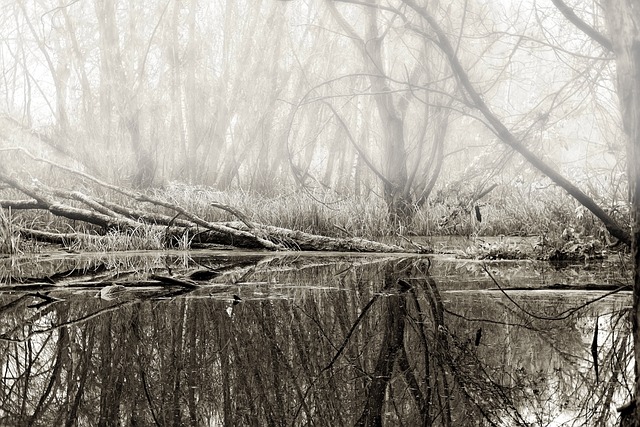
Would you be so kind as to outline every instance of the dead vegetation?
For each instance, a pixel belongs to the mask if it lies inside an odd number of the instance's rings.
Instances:
[[[280,250],[382,252],[412,252],[401,247],[353,237],[345,238],[327,237],[253,222],[235,208],[219,202],[209,203],[211,209],[221,209],[234,215],[239,221],[214,222],[208,221],[177,204],[154,196],[110,184],[88,174],[34,156],[23,149],[16,149],[36,161],[48,164],[63,172],[67,178],[78,180],[83,183],[82,188],[95,188],[92,193],[66,188],[53,188],[35,179],[29,183],[0,169],[0,180],[7,189],[15,190],[28,198],[0,199],[0,208],[23,211],[37,210],[46,211],[57,217],[72,221],[76,224],[73,232],[64,232],[54,229],[40,229],[18,225],[16,232],[23,238],[63,245],[70,245],[79,240],[95,240],[108,233],[132,234],[141,229],[146,229],[160,236],[165,247],[197,248],[208,247],[246,248],[275,251]],[[96,195],[106,191],[116,194],[121,202],[115,202],[105,197]],[[82,229],[93,231],[75,231]]]

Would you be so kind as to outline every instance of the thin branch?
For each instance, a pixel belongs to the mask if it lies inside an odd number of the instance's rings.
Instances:
[[[500,285],[493,275],[484,264],[482,267],[487,274],[503,295],[520,310],[527,315],[536,319],[548,321],[557,321],[566,319],[575,313],[583,309],[589,305],[622,291],[628,289],[628,286],[622,286],[612,291],[599,296],[575,307],[566,310],[556,316],[550,316],[538,315],[527,310],[523,307],[510,296],[507,293]]]
[[[356,142],[347,125],[342,118],[331,104],[327,102],[324,102],[331,110],[334,114],[336,118],[345,131],[349,140],[365,163],[374,174],[379,177],[384,184],[389,185],[393,184],[375,167],[366,154],[362,149]]]

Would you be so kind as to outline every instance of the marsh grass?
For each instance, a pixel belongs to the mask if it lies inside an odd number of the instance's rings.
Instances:
[[[148,226],[141,226],[132,231],[124,233],[114,231],[110,231],[103,235],[89,234],[90,233],[83,234],[77,239],[68,245],[69,250],[77,252],[103,252],[122,251],[145,250],[160,250],[165,249],[164,238],[164,233],[158,229]]]
[[[271,197],[257,193],[238,190],[223,192],[214,191],[206,188],[180,185],[173,185],[155,193],[156,197],[162,197],[209,221],[237,221],[231,213],[209,206],[213,201],[231,206],[242,212],[253,222],[330,236],[343,237],[350,235],[361,237],[383,236],[393,234],[393,229],[386,220],[387,210],[382,200],[378,198],[358,198],[340,197],[329,194],[314,194],[293,190]]]
[[[21,238],[19,233],[15,229],[13,216],[11,210],[0,209],[0,253],[9,254],[17,254],[21,252]]]
[[[475,207],[468,194],[443,190],[422,208],[416,209],[412,222],[400,226],[389,223],[386,206],[380,197],[354,197],[340,196],[333,193],[312,193],[293,189],[271,196],[241,190],[217,191],[207,187],[173,183],[162,188],[150,191],[153,196],[175,204],[208,221],[237,221],[231,213],[211,206],[212,202],[226,204],[240,211],[250,220],[254,222],[334,237],[359,237],[378,238],[398,235],[417,236],[459,235],[472,237],[483,236],[540,236],[546,245],[559,247],[566,244],[566,231],[571,230],[582,238],[606,239],[607,234],[602,225],[571,198],[558,189],[524,190],[517,187],[501,186],[477,203],[481,214],[481,221],[476,217]],[[77,240],[69,245],[70,250],[102,252],[134,250],[156,250],[168,247],[162,229],[144,226],[125,234],[105,231],[95,227],[55,217],[47,212],[35,211],[16,214],[0,210],[0,253],[14,253],[24,246],[23,241],[12,225],[17,221],[30,227],[63,232],[82,232],[92,235]],[[100,196],[122,205],[173,216],[174,212],[146,203],[142,205],[115,193],[101,193]],[[193,236],[186,235],[171,244],[172,248],[188,249]],[[622,222],[626,221],[623,208],[619,213]],[[82,207],[79,202],[69,201],[71,205]]]

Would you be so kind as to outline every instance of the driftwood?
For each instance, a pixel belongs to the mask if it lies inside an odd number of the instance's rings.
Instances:
[[[222,245],[240,248],[275,250],[376,252],[413,252],[401,247],[358,238],[332,238],[255,223],[233,207],[215,202],[210,204],[211,208],[221,209],[231,213],[241,221],[234,222],[209,222],[173,203],[154,197],[109,184],[87,174],[54,164],[28,154],[32,159],[45,162],[120,194],[130,201],[138,202],[137,207],[133,208],[77,191],[51,188],[37,181],[26,183],[0,169],[0,182],[12,189],[18,190],[31,199],[0,200],[0,207],[15,210],[45,210],[56,216],[93,226],[95,232],[115,232],[130,233],[143,227],[149,227],[163,233],[168,246],[187,234],[193,245]],[[95,234],[76,232],[59,232],[55,230],[41,230],[16,226],[17,231],[26,238],[64,245],[68,245],[81,238],[88,241],[100,238]],[[171,214],[162,214],[145,210],[144,203],[160,207]]]

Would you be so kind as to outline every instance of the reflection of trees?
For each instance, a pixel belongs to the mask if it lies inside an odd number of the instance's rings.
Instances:
[[[482,322],[484,331],[481,345],[477,353],[489,376],[508,388],[519,413],[527,415],[527,421],[536,425],[545,425],[561,420],[569,425],[611,425],[616,417],[616,409],[629,393],[628,386],[634,382],[629,377],[631,359],[626,309],[622,309],[627,300],[589,305],[593,299],[601,298],[603,294],[578,295],[572,295],[557,293],[546,294],[518,293],[508,298],[498,293],[490,293],[472,298],[451,294],[448,313],[458,318],[454,323],[457,331],[468,329],[467,325]],[[592,350],[595,341],[601,377],[596,379]],[[595,324],[598,320],[600,329],[594,342]],[[580,311],[574,309],[583,306]]]
[[[38,309],[30,306],[34,298],[15,294],[1,297],[0,338],[3,385],[0,389],[0,424],[21,425],[249,425],[420,425],[427,426],[514,425],[551,420],[561,404],[571,408],[571,416],[610,422],[613,402],[623,401],[621,385],[628,381],[629,339],[620,324],[621,316],[600,313],[599,359],[601,368],[599,384],[592,372],[590,349],[595,309],[555,323],[530,318],[503,301],[469,294],[443,292],[429,273],[428,262],[418,258],[365,259],[301,260],[257,259],[253,267],[241,262],[237,268],[216,264],[216,276],[200,290],[172,299],[129,298],[104,301],[87,296],[57,295],[63,299]],[[554,305],[535,302],[525,307],[530,311],[554,311]],[[233,306],[231,295],[238,292],[244,301]]]

